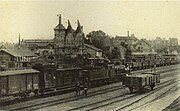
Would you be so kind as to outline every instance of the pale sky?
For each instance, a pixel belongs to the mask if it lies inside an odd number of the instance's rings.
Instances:
[[[58,19],[57,14],[61,14],[62,18],[62,22],[66,28],[67,26],[67,20],[69,19],[74,29],[76,29],[77,24],[76,22],[78,18],[82,26],[83,24],[85,34],[95,30],[102,30],[106,33],[113,36],[118,35],[126,35],[128,30],[133,33],[139,38],[143,38],[152,39],[158,36],[163,37],[167,39],[170,37],[175,37],[180,39],[180,1],[172,2],[168,1],[163,1],[159,2],[155,1],[133,1],[102,1],[98,0],[94,1],[72,0],[65,1],[55,1],[51,2],[45,1],[40,1],[36,2],[34,1],[24,2],[16,1],[10,2],[0,1],[0,41],[11,42],[18,42],[18,33],[21,33],[21,38],[24,39],[38,39],[36,38],[50,39],[54,38],[54,33],[53,29],[58,23]]]

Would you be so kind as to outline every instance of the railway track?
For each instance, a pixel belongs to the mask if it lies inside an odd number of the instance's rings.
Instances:
[[[134,97],[140,96],[134,93],[130,94],[132,93],[128,93],[126,94],[125,95],[123,94],[119,95],[111,98],[100,101],[85,105],[83,105],[79,107],[74,108],[67,111],[80,110],[84,110],[88,111],[95,110],[99,108],[104,107],[108,105],[122,101],[133,98]],[[173,81],[177,79],[176,78],[172,80],[164,81],[165,82],[158,84],[160,85],[159,87],[154,89],[154,90],[150,92],[139,100],[143,100],[142,99],[147,97],[150,95],[151,95],[157,91],[162,89],[163,88],[176,82],[178,81]],[[128,105],[117,110],[117,111],[122,110],[127,107],[137,102],[138,101],[134,101],[134,102]]]
[[[180,109],[180,95],[177,99],[172,102],[169,106],[162,110],[163,111],[179,111]]]
[[[80,95],[82,96],[74,96],[65,98],[52,101],[49,101],[44,103],[40,103],[33,105],[31,105],[23,107],[11,109],[12,110],[22,110],[31,108],[29,109],[33,110],[38,109],[45,107],[54,105],[59,104],[66,103],[72,101],[78,100],[84,98],[84,95]],[[86,98],[94,96],[105,93],[115,91],[119,89],[124,89],[125,87],[118,85],[120,86],[116,86],[106,89],[104,89],[88,93],[88,96]],[[36,107],[37,108],[32,108],[32,107]]]
[[[166,96],[170,93],[174,91],[176,91],[180,89],[180,87],[175,87],[179,84],[178,83],[174,85],[169,89],[169,90],[163,93],[152,100],[144,103],[144,104],[139,105],[134,108],[128,110],[128,111],[132,111],[136,109],[146,105],[153,102]]]
[[[84,98],[83,96],[76,97],[72,96],[74,97],[69,97],[61,99],[55,100],[56,101],[51,101],[43,103],[36,104],[23,107],[12,109],[13,110],[23,110],[28,109],[32,110],[39,109],[41,108],[50,106],[58,104],[66,103],[72,101],[78,100]],[[89,97],[90,97],[105,93],[115,91],[120,89],[124,89],[124,87],[120,86],[116,86],[106,89],[104,89],[88,93],[87,99]],[[157,71],[162,73],[164,72],[171,71],[172,71],[176,69],[177,68],[171,68],[173,69],[169,69],[164,71],[165,70],[161,71]],[[168,77],[171,75],[170,73]],[[163,76],[166,77],[168,76]]]
[[[135,101],[134,101],[131,103],[127,105],[126,105],[123,107],[117,109],[114,111],[121,111],[126,109],[124,108],[127,108],[140,101],[141,101],[146,98],[155,93],[154,92],[154,91],[140,98]],[[128,109],[128,111],[131,111],[136,109],[149,103],[154,101],[158,99],[161,99],[157,97],[157,98],[154,99],[149,102],[147,102],[136,107],[131,109]],[[177,81],[174,81],[167,85],[165,86],[171,85],[175,83],[175,85],[174,85],[169,89],[173,88],[173,87],[178,85],[180,83],[176,83],[180,81],[180,80]],[[162,94],[163,95],[166,93],[166,92]],[[159,95],[162,97],[163,97],[163,96]],[[169,92],[168,90],[167,93]],[[160,90],[159,88],[158,90]],[[162,88],[161,87],[161,89],[162,89]],[[156,91],[157,91],[157,90],[156,89]]]

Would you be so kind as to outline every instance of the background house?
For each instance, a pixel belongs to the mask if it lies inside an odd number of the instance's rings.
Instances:
[[[30,68],[32,65],[32,59],[33,59],[38,56],[32,52],[28,50],[16,49],[0,49],[0,64],[3,69],[8,70],[19,69],[26,68]]]
[[[23,48],[29,49],[38,55],[43,55],[54,54],[54,48],[53,50],[54,46],[54,41],[51,39],[25,39],[27,40],[22,40],[20,45],[22,49]]]
[[[92,45],[84,44],[84,54],[88,54],[92,57],[90,58],[102,58],[103,56],[103,51],[101,49],[97,48],[96,47]]]
[[[145,40],[142,39],[140,40],[135,44],[134,43],[133,48],[134,46],[133,51],[138,52],[151,52],[152,50],[152,48],[150,44],[145,41]]]

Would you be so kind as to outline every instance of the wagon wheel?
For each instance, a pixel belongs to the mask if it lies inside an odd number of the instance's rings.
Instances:
[[[143,93],[144,91],[144,87],[140,87],[139,90],[140,93]]]
[[[34,92],[35,96],[38,96],[38,91],[39,93],[38,89],[35,89]]]
[[[133,87],[129,87],[130,92],[133,92]]]
[[[151,85],[151,89],[152,91],[155,86],[155,84],[153,84]]]

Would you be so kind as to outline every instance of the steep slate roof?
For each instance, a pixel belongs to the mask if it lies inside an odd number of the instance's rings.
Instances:
[[[102,50],[92,45],[86,44],[83,45],[86,46],[94,50],[98,51],[102,51]]]
[[[81,27],[79,20],[77,20],[78,25],[76,31],[75,30],[75,35],[80,32],[81,33],[83,33],[82,29],[82,25]]]
[[[75,31],[72,27],[69,20],[68,21],[68,26],[66,30],[66,36],[68,33],[72,33],[72,35]]]
[[[1,49],[0,51],[3,51],[13,56],[18,57],[29,57],[38,56],[32,52],[28,50],[16,49]]]

